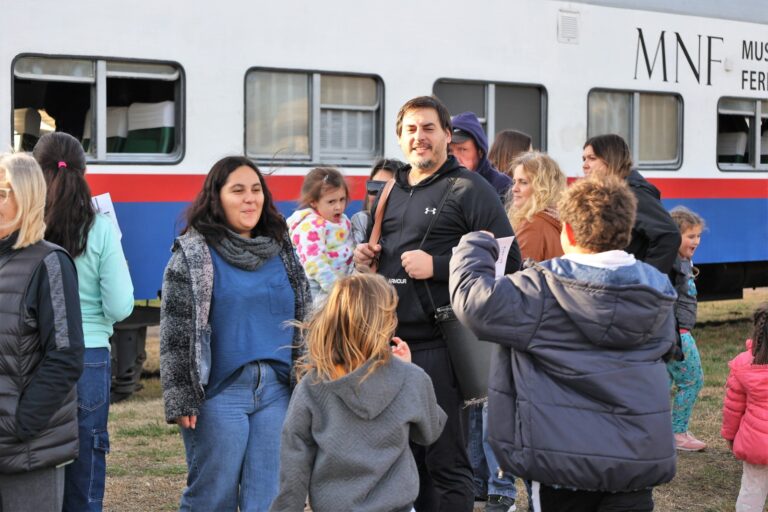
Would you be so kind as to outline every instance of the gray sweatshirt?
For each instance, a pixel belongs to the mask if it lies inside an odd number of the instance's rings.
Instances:
[[[368,363],[351,374],[333,381],[319,381],[313,372],[304,377],[295,389],[288,410],[281,437],[280,492],[271,507],[271,511],[303,511],[307,494],[314,512],[339,511],[409,511],[417,496],[419,485],[418,473],[408,440],[424,445],[434,443],[442,431],[447,416],[437,404],[432,382],[425,372],[415,365],[403,362],[393,357],[391,361],[379,367],[361,382],[368,369]]]

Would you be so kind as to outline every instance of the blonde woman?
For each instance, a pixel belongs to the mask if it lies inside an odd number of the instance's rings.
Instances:
[[[75,264],[61,247],[42,240],[45,231],[44,214],[46,187],[42,171],[35,160],[26,154],[0,155],[0,310],[0,510],[33,510],[37,512],[62,511],[64,484],[64,467],[78,456],[78,435],[76,385],[83,368],[84,345]]]
[[[560,239],[561,225],[555,206],[567,183],[566,177],[554,160],[542,152],[528,152],[517,158],[513,163],[513,186],[508,197],[508,216],[515,232],[523,258],[530,258],[536,261],[541,261],[558,257],[563,255]]]

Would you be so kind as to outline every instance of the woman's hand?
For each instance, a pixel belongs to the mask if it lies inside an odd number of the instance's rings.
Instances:
[[[391,347],[392,353],[397,358],[409,363],[411,362],[411,352],[409,347],[407,343],[398,337],[393,337],[392,341],[395,345]]]
[[[175,422],[182,428],[189,429],[196,429],[196,424],[197,416],[192,415],[190,416],[182,416],[175,418]]]

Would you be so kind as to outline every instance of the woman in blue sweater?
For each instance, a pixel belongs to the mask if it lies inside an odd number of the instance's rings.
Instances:
[[[133,288],[126,261],[115,227],[109,218],[94,211],[89,187],[85,179],[85,154],[79,141],[66,133],[56,132],[42,136],[33,150],[33,155],[42,168],[48,188],[45,208],[46,239],[65,248],[74,259],[78,277],[79,293],[85,343],[84,371],[77,384],[78,405],[79,453],[77,460],[66,467],[64,503],[63,511],[101,511],[105,484],[106,454],[110,448],[107,427],[111,379],[110,348],[109,339],[113,332],[113,324],[126,318],[133,310]]]
[[[286,222],[277,210],[262,175],[249,159],[242,157],[225,157],[213,165],[200,192],[187,211],[187,226],[176,240],[163,279],[160,336],[160,364],[166,420],[181,427],[188,468],[187,485],[181,499],[180,510],[219,511],[267,511],[278,490],[280,434],[291,394],[294,363],[301,349],[300,331],[286,323],[292,320],[302,321],[311,301],[308,282],[288,235]]]

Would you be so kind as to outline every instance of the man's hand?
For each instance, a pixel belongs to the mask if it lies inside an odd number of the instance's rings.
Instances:
[[[415,250],[402,253],[401,260],[403,267],[411,279],[418,279],[420,280],[432,278],[434,274],[433,264],[433,260],[432,256],[421,250]]]
[[[357,245],[354,251],[353,260],[357,269],[362,270],[364,269],[369,270],[372,263],[381,251],[381,245],[378,244],[374,245],[367,243],[362,243]]]

